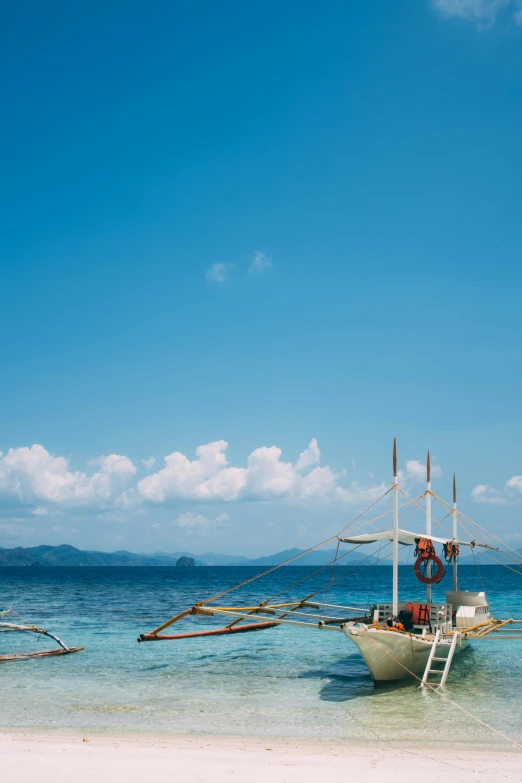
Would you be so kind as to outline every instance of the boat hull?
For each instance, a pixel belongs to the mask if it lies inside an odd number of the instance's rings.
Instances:
[[[346,637],[357,646],[368,668],[374,682],[376,686],[384,685],[406,679],[415,679],[414,675],[421,677],[424,673],[429,655],[433,642],[433,637],[423,638],[379,628],[373,628],[360,624],[355,625],[347,624],[344,629]],[[449,652],[449,645],[439,645],[437,649],[437,657],[446,658]],[[455,648],[455,654],[461,652],[470,642],[464,639],[459,639],[460,644]]]

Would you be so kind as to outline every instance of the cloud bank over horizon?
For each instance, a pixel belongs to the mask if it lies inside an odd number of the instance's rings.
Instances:
[[[320,466],[321,454],[317,441],[314,437],[294,463],[282,460],[282,450],[275,446],[261,446],[250,453],[245,468],[229,465],[226,454],[228,442],[221,440],[198,446],[193,460],[177,450],[164,457],[164,466],[134,482],[138,468],[127,455],[111,454],[86,462],[86,470],[73,470],[67,457],[53,455],[41,444],[10,449],[4,454],[0,453],[0,504],[5,508],[31,508],[33,514],[43,516],[52,508],[80,509],[101,512],[111,509],[134,509],[145,504],[166,505],[173,501],[222,502],[275,500],[284,501],[333,501],[350,505],[372,501],[386,490],[387,485],[373,481],[365,486],[354,480],[343,486],[344,470],[336,472],[328,466]],[[418,474],[420,462],[411,461],[406,464],[405,476],[412,478]],[[140,461],[151,472],[156,462],[154,456]]]
[[[286,510],[292,520],[303,513],[313,514],[322,508],[335,517],[349,509],[361,509],[379,499],[390,487],[390,481],[379,480],[370,472],[363,482],[352,477],[356,468],[336,470],[320,463],[322,456],[317,439],[313,438],[292,462],[284,459],[282,449],[274,445],[257,447],[248,455],[244,465],[231,465],[227,457],[228,442],[220,440],[197,446],[193,459],[179,451],[174,451],[160,460],[151,456],[134,462],[127,456],[113,453],[86,462],[82,470],[74,469],[67,457],[52,455],[42,444],[13,448],[0,455],[0,538],[10,541],[39,534],[76,535],[79,527],[89,528],[86,519],[99,519],[102,526],[118,524],[120,532],[110,531],[100,536],[114,545],[126,539],[122,528],[131,520],[151,536],[211,534],[220,534],[234,523],[223,508],[237,505],[244,520],[246,505]],[[513,505],[522,501],[522,476],[515,475],[506,481],[503,491],[482,483],[473,488],[470,499],[476,504]],[[399,473],[399,482],[407,490],[424,483],[426,476],[425,461],[407,460]],[[443,475],[440,466],[432,464],[432,479]],[[242,525],[252,525],[249,518]]]
[[[313,438],[294,462],[284,460],[282,450],[276,446],[262,446],[253,450],[242,467],[230,465],[227,458],[228,442],[221,440],[197,446],[194,460],[177,450],[164,457],[163,466],[152,472],[157,460],[153,456],[140,461],[149,474],[138,478],[138,468],[128,456],[111,454],[88,461],[84,470],[73,470],[67,457],[53,455],[41,444],[11,448],[4,454],[0,451],[0,507],[4,509],[27,510],[34,516],[46,516],[54,509],[79,510],[105,514],[109,510],[135,510],[141,507],[168,506],[173,503],[224,503],[266,501],[290,503],[334,503],[344,506],[356,506],[372,502],[387,490],[389,483],[376,481],[371,473],[366,483],[347,479],[347,471],[321,465],[321,453],[317,440]],[[400,470],[400,480],[410,485],[425,479],[425,464],[417,460],[408,460],[404,470]],[[441,476],[441,467],[434,465],[431,470],[434,477]]]

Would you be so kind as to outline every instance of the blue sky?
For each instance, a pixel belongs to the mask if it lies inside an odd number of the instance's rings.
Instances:
[[[313,542],[334,531],[390,480],[391,440],[398,436],[402,466],[413,488],[428,446],[441,469],[436,488],[448,496],[454,469],[459,476],[459,499],[464,510],[519,545],[522,498],[521,346],[522,8],[515,0],[420,0],[280,3],[252,2],[93,3],[86,7],[63,2],[12,4],[2,10],[0,58],[3,70],[1,307],[0,545],[63,543],[102,549],[223,551],[255,555]]]

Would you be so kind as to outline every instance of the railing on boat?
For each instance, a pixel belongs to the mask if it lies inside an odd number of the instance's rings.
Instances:
[[[415,631],[419,632],[423,635],[430,630],[430,624],[433,632],[439,630],[443,633],[448,633],[452,631],[452,608],[451,604],[443,603],[431,603],[429,610],[429,625],[414,625]],[[373,616],[374,622],[385,625],[387,620],[393,613],[393,606],[392,602],[375,605]],[[405,608],[407,602],[398,602],[398,611]]]

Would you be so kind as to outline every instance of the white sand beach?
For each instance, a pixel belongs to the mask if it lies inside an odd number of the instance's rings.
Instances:
[[[326,779],[331,783],[349,780],[370,783],[401,780],[431,782],[453,780],[465,783],[483,783],[522,780],[522,756],[521,752],[493,749],[480,751],[448,749],[424,750],[418,748],[404,749],[388,745],[358,746],[339,742],[208,736],[79,734],[70,732],[5,731],[0,734],[0,759],[1,779],[7,783],[32,783],[36,779],[42,783],[64,779],[80,783],[107,781],[131,783],[151,779],[159,783],[175,780],[184,783],[243,781],[254,783],[310,783]]]

